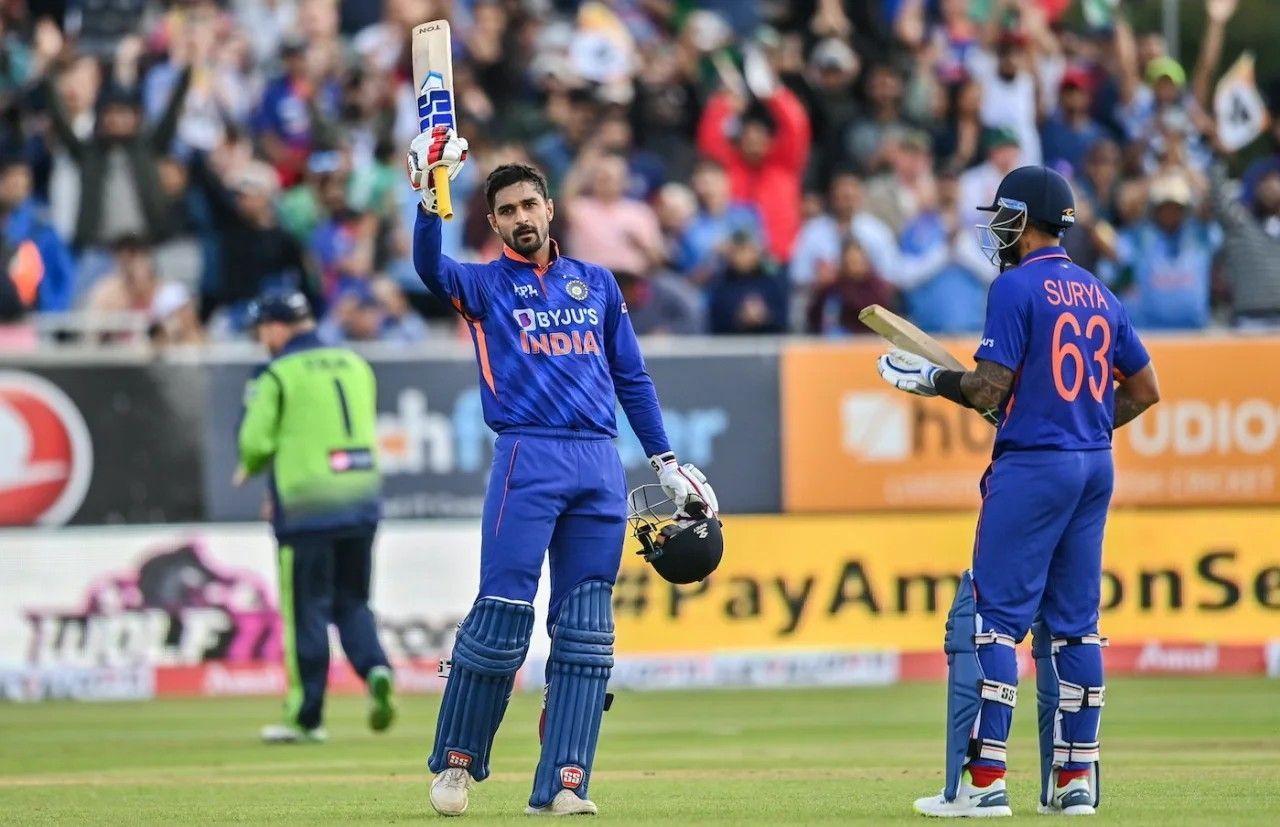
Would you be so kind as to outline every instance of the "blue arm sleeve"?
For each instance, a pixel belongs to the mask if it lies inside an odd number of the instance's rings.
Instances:
[[[44,311],[60,312],[70,310],[73,303],[75,283],[75,266],[69,247],[50,229],[39,236],[37,245],[45,264],[45,274],[39,288],[39,308]]]
[[[670,448],[654,384],[647,371],[631,321],[614,277],[606,271],[604,275],[610,288],[605,323],[605,351],[616,393],[630,424],[647,456],[669,452]]]
[[[1145,368],[1150,362],[1149,353],[1135,331],[1126,311],[1121,307],[1120,316],[1113,356],[1115,369],[1119,374],[1118,378],[1125,378],[1131,376]]]
[[[1029,298],[1020,282],[1007,276],[996,277],[989,288],[983,337],[975,354],[975,360],[983,360],[996,363],[1016,372],[1022,364],[1026,352],[1030,323]]]
[[[487,302],[482,266],[462,264],[442,254],[442,221],[438,216],[428,214],[419,207],[415,223],[413,253],[415,268],[420,278],[430,291],[442,300],[450,303],[467,318],[478,319],[484,318]]]

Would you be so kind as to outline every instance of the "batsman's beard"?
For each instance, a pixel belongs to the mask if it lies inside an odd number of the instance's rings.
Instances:
[[[523,256],[530,257],[542,247],[547,239],[536,228],[528,227],[517,229],[507,241],[508,246]]]

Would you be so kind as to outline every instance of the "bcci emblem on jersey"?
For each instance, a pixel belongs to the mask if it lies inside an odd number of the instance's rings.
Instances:
[[[566,290],[570,297],[579,301],[585,301],[588,295],[588,288],[585,282],[579,279],[575,278],[566,283]]]

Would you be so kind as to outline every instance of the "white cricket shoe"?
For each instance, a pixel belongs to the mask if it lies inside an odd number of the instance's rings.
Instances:
[[[914,810],[919,814],[935,817],[967,817],[972,818],[1012,816],[1004,779],[998,779],[985,788],[976,787],[969,783],[967,774],[961,784],[955,801],[947,802],[942,795],[917,799],[914,804]]]
[[[540,816],[596,815],[598,811],[597,806],[589,800],[578,797],[574,792],[568,789],[562,789],[549,804],[542,807],[528,806],[525,811],[525,815]]]
[[[327,733],[323,728],[307,729],[294,725],[286,724],[271,724],[263,727],[260,731],[260,739],[267,744],[284,744],[325,743],[327,739]]]
[[[435,776],[432,783],[429,797],[431,805],[436,812],[444,816],[461,816],[467,809],[469,798],[469,788],[471,784],[471,777],[466,769],[453,767],[446,769]]]
[[[1076,816],[1089,816],[1097,814],[1093,802],[1093,794],[1088,778],[1080,777],[1069,781],[1066,785],[1055,788],[1049,805],[1040,804],[1038,810],[1040,814]]]

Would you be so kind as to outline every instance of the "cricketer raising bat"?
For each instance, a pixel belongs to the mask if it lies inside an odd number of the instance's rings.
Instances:
[[[950,370],[966,371],[966,366],[950,353],[938,342],[911,322],[877,304],[871,304],[859,312],[859,320],[895,347],[926,359]],[[983,418],[993,425],[997,423],[995,411],[979,411]]]
[[[412,35],[412,71],[416,90],[420,132],[426,132],[436,126],[455,128],[453,78],[451,47],[451,29],[448,20],[435,20],[415,26]],[[432,170],[439,214],[446,221],[453,218],[448,171],[442,165]]]

